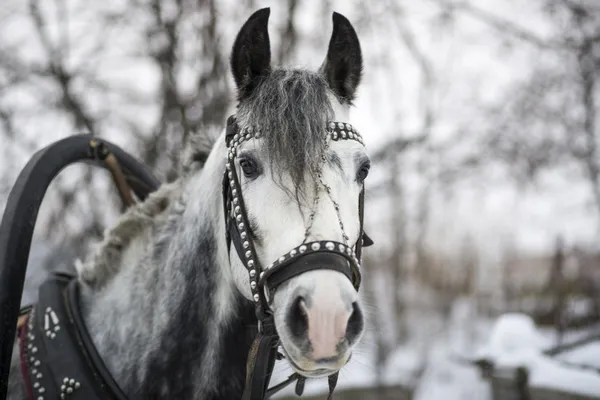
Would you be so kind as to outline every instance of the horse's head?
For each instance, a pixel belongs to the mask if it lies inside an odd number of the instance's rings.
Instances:
[[[252,15],[239,32],[231,53],[231,67],[238,91],[238,106],[236,116],[237,136],[231,138],[229,168],[234,168],[242,195],[232,203],[231,218],[244,226],[239,206],[244,210],[248,227],[241,234],[241,250],[231,251],[230,256],[234,279],[239,290],[249,299],[258,301],[257,287],[260,271],[253,270],[255,264],[259,264],[264,272],[274,265],[285,263],[286,274],[275,287],[265,288],[265,297],[275,318],[275,325],[283,347],[294,369],[303,375],[310,377],[326,376],[338,370],[349,360],[352,349],[362,335],[364,323],[355,280],[344,269],[351,271],[357,243],[361,238],[361,220],[359,203],[364,181],[369,169],[369,161],[360,136],[347,124],[332,125],[332,121],[347,122],[350,106],[361,77],[362,59],[358,38],[349,21],[338,13],[333,14],[333,32],[324,64],[317,72],[271,68],[268,28],[269,9],[263,9]],[[296,255],[314,250],[328,250],[299,258],[296,263],[286,263]],[[258,260],[247,263],[253,252]]]

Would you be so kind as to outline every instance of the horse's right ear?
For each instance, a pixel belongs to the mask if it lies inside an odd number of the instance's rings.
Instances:
[[[238,100],[241,100],[251,94],[261,80],[270,70],[271,53],[270,52],[270,42],[268,32],[268,21],[270,13],[270,8],[264,8],[254,12],[243,26],[238,34],[234,43],[230,59],[231,68],[238,91]]]
[[[332,17],[333,23],[333,30],[329,45],[328,52],[324,63],[321,68],[333,92],[342,100],[349,103],[354,99],[356,91],[361,79],[363,65],[361,48],[357,34],[349,20],[341,14],[334,12]]]

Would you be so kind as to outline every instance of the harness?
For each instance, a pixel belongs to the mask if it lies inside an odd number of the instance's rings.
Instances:
[[[268,388],[275,360],[284,357],[277,352],[279,338],[275,328],[274,317],[270,302],[276,289],[283,283],[303,273],[313,270],[327,269],[342,272],[352,283],[357,292],[361,282],[360,261],[363,246],[373,243],[364,233],[363,227],[364,211],[364,186],[359,195],[359,238],[355,244],[337,242],[333,240],[304,242],[291,249],[266,268],[262,266],[256,254],[244,201],[235,163],[239,146],[247,140],[260,138],[261,132],[253,127],[240,128],[234,116],[230,116],[227,121],[226,142],[228,150],[225,175],[223,181],[223,207],[226,226],[228,251],[232,242],[239,258],[248,271],[249,283],[259,328],[258,332],[249,352],[246,371],[246,383],[242,400],[261,400],[267,398],[297,380],[296,394],[301,395],[303,391],[305,378],[296,373],[291,375],[287,380],[271,389]],[[362,138],[358,132],[349,124],[338,122],[330,122],[327,127],[327,138],[333,141],[346,140],[354,140],[364,145]],[[337,383],[338,372],[329,376],[329,400]],[[338,205],[334,202],[344,240],[347,240],[339,214]],[[327,192],[331,196],[329,188],[321,181]]]
[[[120,191],[127,187],[128,193],[121,193],[125,202],[133,190],[138,199],[144,200],[149,193],[157,189],[160,184],[147,168],[117,146],[111,143],[97,139],[90,135],[74,135],[56,142],[36,152],[21,172],[9,194],[0,226],[0,399],[5,399],[21,298],[30,248],[38,211],[47,188],[58,173],[68,165],[78,162],[85,162],[108,169],[114,178]],[[50,399],[40,392],[34,400]],[[20,333],[27,332],[27,326]],[[22,362],[22,370],[27,366]]]
[[[79,286],[74,276],[63,274],[54,274],[40,286],[38,303],[28,313],[26,322],[19,328],[21,370],[29,399],[68,399],[72,400],[101,399],[128,400],[128,399],[113,379],[96,350],[85,326],[79,307]]]
[[[226,140],[228,151],[223,184],[223,202],[228,252],[233,244],[239,258],[247,269],[259,330],[248,354],[245,387],[241,400],[264,400],[296,381],[296,394],[302,394],[306,378],[294,373],[285,381],[269,389],[269,381],[276,360],[284,357],[277,350],[279,340],[270,303],[274,293],[281,284],[305,272],[320,269],[334,270],[345,274],[358,292],[361,280],[360,265],[362,247],[373,243],[363,230],[364,202],[364,186],[359,195],[359,211],[360,233],[358,241],[352,244],[332,241],[302,242],[265,268],[257,257],[235,164],[238,148],[244,141],[260,137],[260,132],[250,127],[241,129],[232,115],[227,121]],[[142,200],[160,185],[145,167],[115,145],[95,139],[88,135],[78,135],[64,139],[41,150],[33,157],[19,176],[9,197],[0,229],[0,321],[4,324],[0,334],[0,398],[5,398],[15,328],[35,219],[45,192],[53,178],[65,167],[77,161],[90,161],[104,166],[111,172],[125,205],[133,204],[132,191]],[[112,377],[97,352],[86,329],[79,307],[79,286],[75,277],[64,274],[54,274],[40,286],[38,304],[22,313],[19,319],[21,370],[30,400],[70,399],[75,400],[109,399],[122,400],[128,399]],[[362,137],[348,124],[331,122],[327,127],[328,140],[355,140],[363,145]],[[329,399],[335,388],[338,377],[337,372],[329,377]],[[336,205],[336,209],[345,242],[347,238]]]

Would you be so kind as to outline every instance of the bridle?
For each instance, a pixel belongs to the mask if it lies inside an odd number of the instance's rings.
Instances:
[[[228,151],[223,186],[223,204],[228,252],[233,243],[239,258],[248,271],[250,287],[259,329],[248,356],[245,387],[242,400],[263,400],[297,379],[296,394],[301,394],[306,379],[295,373],[280,385],[268,390],[270,377],[276,359],[282,357],[277,351],[279,338],[275,328],[273,313],[270,306],[270,302],[277,287],[292,278],[309,271],[327,269],[343,273],[352,283],[355,289],[359,290],[361,279],[360,267],[362,248],[373,243],[363,232],[364,202],[364,185],[359,196],[359,209],[360,231],[359,238],[353,246],[332,240],[304,242],[290,250],[266,268],[262,267],[254,246],[247,213],[235,164],[239,146],[244,142],[261,136],[261,131],[253,127],[240,128],[234,116],[230,116],[227,121],[226,142]],[[330,121],[327,125],[327,138],[333,141],[346,140],[354,140],[364,145],[362,137],[350,124]],[[338,373],[329,376],[330,399],[337,382]],[[343,227],[336,204],[334,203],[342,231]]]

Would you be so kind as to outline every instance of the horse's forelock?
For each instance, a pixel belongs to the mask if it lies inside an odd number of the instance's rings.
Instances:
[[[290,173],[297,196],[301,191],[306,177],[316,178],[326,146],[326,123],[333,119],[333,108],[328,95],[328,85],[321,74],[303,70],[292,70],[276,69],[268,74],[249,97],[238,105],[238,120],[241,126],[251,126],[260,128],[264,142],[264,149],[272,166],[272,170],[280,180],[283,172]]]

